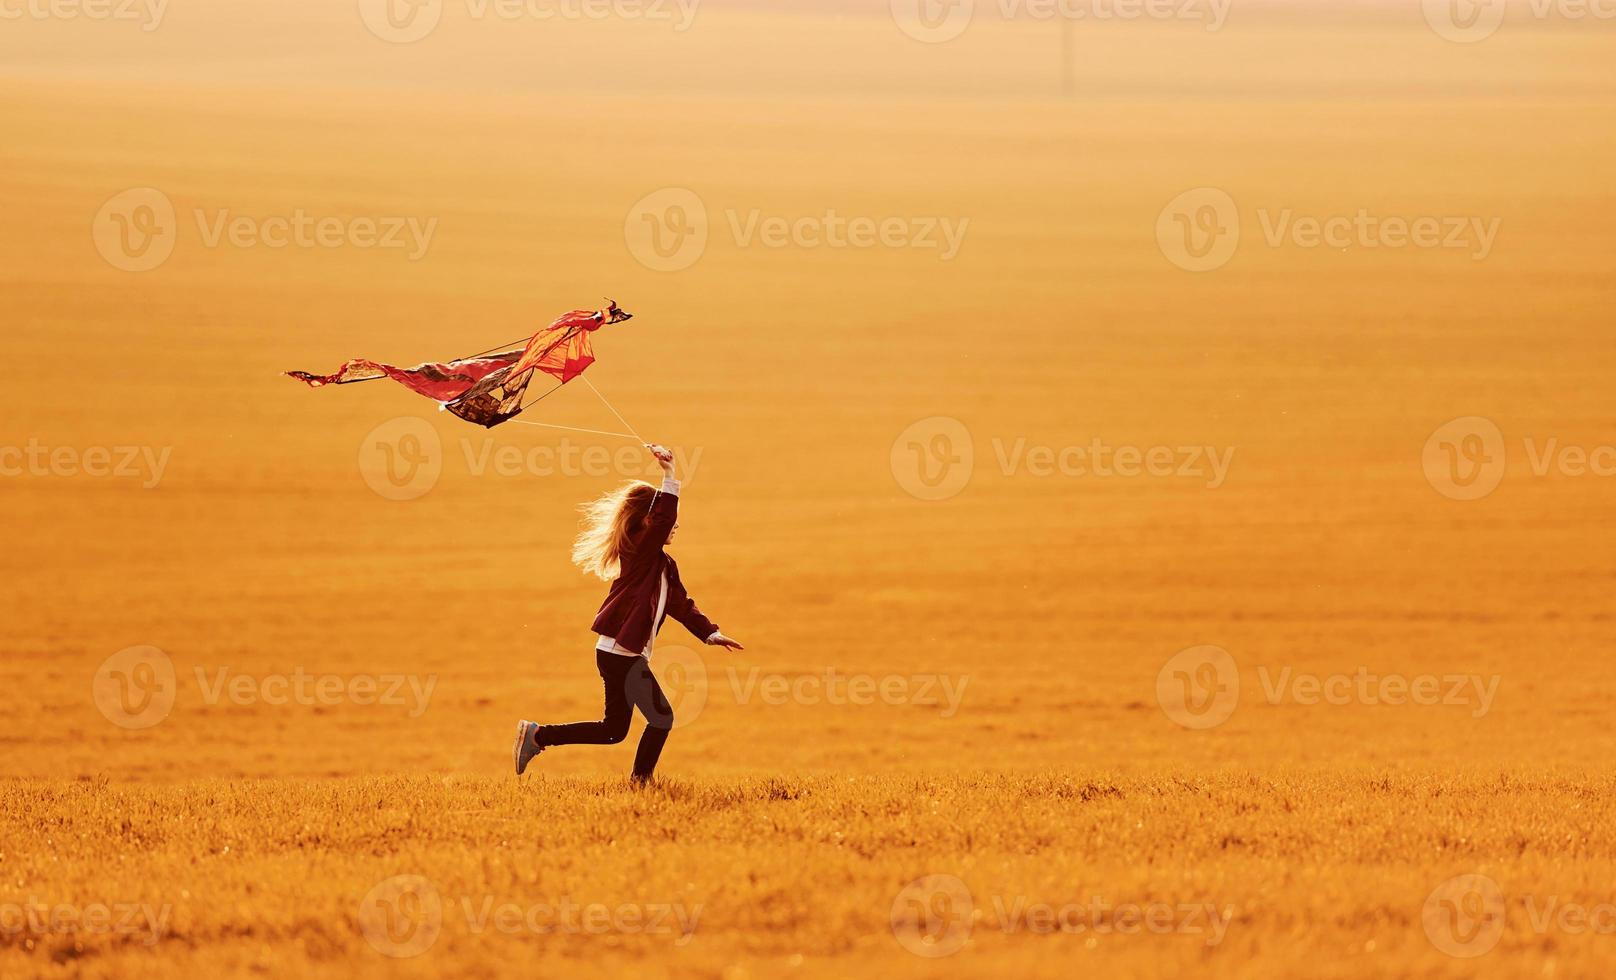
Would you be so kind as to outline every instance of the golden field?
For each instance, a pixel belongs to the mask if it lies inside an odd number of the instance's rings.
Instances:
[[[1611,779],[1544,777],[1349,776],[1338,772],[1124,777],[1095,771],[1092,775],[875,775],[673,780],[647,792],[590,779],[389,776],[338,780],[194,781],[183,786],[117,788],[102,782],[17,783],[6,789],[6,806],[38,815],[5,827],[8,871],[41,884],[37,901],[97,895],[117,928],[108,935],[8,943],[6,971],[141,977],[198,974],[471,976],[578,972],[664,976],[1067,976],[1074,967],[1119,975],[1244,975],[1253,967],[1286,976],[1471,975],[1479,963],[1510,975],[1599,975],[1608,936],[1569,932],[1566,908],[1609,911]],[[1500,916],[1458,937],[1496,943],[1486,960],[1453,960],[1434,950],[1421,921],[1426,897],[1447,877],[1489,868],[1503,892]],[[910,904],[905,887],[938,874],[958,881],[949,900]]]
[[[544,18],[455,4],[413,44],[379,37],[352,3],[169,3],[158,23],[33,14],[0,24],[0,348],[12,368],[0,445],[6,580],[0,702],[9,778],[0,787],[0,975],[311,975],[864,975],[1591,976],[1616,947],[1609,837],[1613,413],[1614,33],[1605,20],[1513,5],[1495,35],[1463,44],[1432,28],[1419,4],[1234,4],[1225,21],[977,19],[954,40],[917,41],[887,4],[702,4],[687,25],[629,14]],[[676,447],[688,478],[675,553],[696,598],[748,651],[707,652],[670,625],[655,660],[681,716],[652,789],[625,785],[632,747],[555,749],[514,783],[506,749],[515,719],[581,720],[599,709],[588,624],[602,589],[566,564],[576,504],[649,467],[627,440],[522,426],[475,430],[389,383],[310,392],[279,374],[368,356],[405,365],[485,350],[609,295],[638,317],[598,333],[591,380],[640,434]],[[701,906],[689,935],[650,934],[617,917],[604,930],[501,929],[467,911],[572,901],[609,910]],[[1110,904],[1231,909],[1223,936],[1092,928],[1094,895]],[[35,926],[39,907],[166,909],[161,935]],[[573,383],[526,418],[620,432],[608,408]],[[1135,476],[1072,466],[1095,446],[1172,460]],[[441,930],[416,956],[390,956],[372,940],[379,907],[396,937]],[[1002,926],[1001,907],[1069,910],[1067,931]],[[437,914],[418,895],[371,894],[401,874],[431,883]],[[963,896],[902,891],[928,875],[958,878]],[[1487,888],[1440,889],[1462,875],[1485,876],[1504,915],[1488,917]],[[878,229],[862,246],[836,220]]]

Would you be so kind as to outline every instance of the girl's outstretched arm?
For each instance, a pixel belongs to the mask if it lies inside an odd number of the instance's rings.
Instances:
[[[746,649],[741,643],[723,634],[716,625],[703,614],[681,585],[677,597],[670,597],[667,614],[680,623],[695,636],[702,638],[705,644],[724,647],[728,649],[737,651]]]
[[[648,448],[657,459],[664,473],[664,497],[670,497],[665,506],[661,499],[652,507],[650,536],[657,545],[665,545],[676,523],[678,482],[675,477],[675,461],[672,452],[659,445],[647,444]],[[670,596],[666,614],[682,624],[694,635],[703,639],[703,643],[737,651],[745,649],[741,643],[725,635],[699,609],[681,585],[676,595]]]

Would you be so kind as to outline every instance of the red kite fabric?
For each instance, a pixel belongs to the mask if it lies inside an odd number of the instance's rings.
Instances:
[[[595,360],[589,334],[609,323],[618,323],[633,317],[611,303],[606,311],[570,311],[533,336],[522,349],[440,363],[429,363],[406,369],[364,359],[351,360],[333,375],[316,375],[305,372],[287,372],[291,376],[313,387],[390,378],[418,393],[442,403],[445,409],[464,419],[490,428],[521,413],[523,397],[535,372],[544,372],[565,384],[584,372]]]
[[[589,334],[605,324],[611,311],[573,311],[559,318],[529,341],[519,359],[508,367],[492,372],[468,388],[458,397],[444,406],[447,410],[466,420],[491,428],[522,412],[522,401],[535,370],[556,377],[563,385],[582,373],[594,360]]]
[[[450,401],[462,394],[465,390],[491,373],[515,362],[521,355],[513,351],[466,360],[424,364],[406,369],[365,359],[349,360],[333,375],[316,375],[300,371],[288,372],[289,376],[303,381],[312,388],[333,384],[339,385],[388,377],[422,395],[438,401]]]
[[[607,322],[605,313],[598,311],[573,311],[559,318],[530,340],[522,356],[512,368],[512,373],[535,369],[556,377],[563,383],[570,381],[595,361],[589,335]]]

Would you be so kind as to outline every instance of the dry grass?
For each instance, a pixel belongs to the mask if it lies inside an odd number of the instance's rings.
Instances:
[[[658,976],[931,975],[935,972],[1060,977],[1079,967],[1118,976],[1283,974],[1471,976],[1476,964],[1448,957],[1428,940],[1420,919],[1427,897],[1448,877],[1479,872],[1496,880],[1508,901],[1503,938],[1484,965],[1501,975],[1590,975],[1605,961],[1604,938],[1533,927],[1532,904],[1607,904],[1616,851],[1605,831],[1616,817],[1609,776],[1574,778],[1505,774],[1341,778],[1333,773],[1264,777],[1225,772],[1196,778],[1100,775],[802,778],[672,781],[640,791],[621,782],[535,776],[522,785],[507,779],[394,777],[323,781],[200,782],[168,788],[26,781],[4,787],[6,895],[44,903],[135,904],[159,910],[159,934],[7,934],[0,956],[4,974],[135,977],[201,974],[479,976],[626,969]],[[964,947],[941,963],[912,955],[896,938],[893,904],[906,884],[929,875],[954,875],[968,887],[975,911]],[[401,875],[424,877],[438,906],[404,904],[394,933],[373,932],[377,886]],[[1066,933],[1005,924],[1005,909],[1072,906]],[[1158,931],[1099,932],[1125,904],[1163,907]],[[968,919],[961,907],[931,903],[924,935],[947,940]],[[559,912],[566,900],[611,909],[615,918],[585,929],[588,914]],[[1193,906],[1228,918],[1219,931]],[[498,918],[502,905],[522,910],[517,919]]]

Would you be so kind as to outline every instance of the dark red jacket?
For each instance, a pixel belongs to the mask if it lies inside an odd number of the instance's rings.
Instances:
[[[677,519],[678,495],[664,489],[654,501],[646,524],[634,535],[620,560],[621,574],[611,582],[608,593],[592,625],[592,630],[599,635],[613,637],[622,648],[642,651],[667,617],[672,617],[702,641],[718,631],[718,626],[701,613],[683,586],[674,560],[663,551]],[[660,577],[666,573],[668,590],[663,619],[654,623],[660,590]]]

